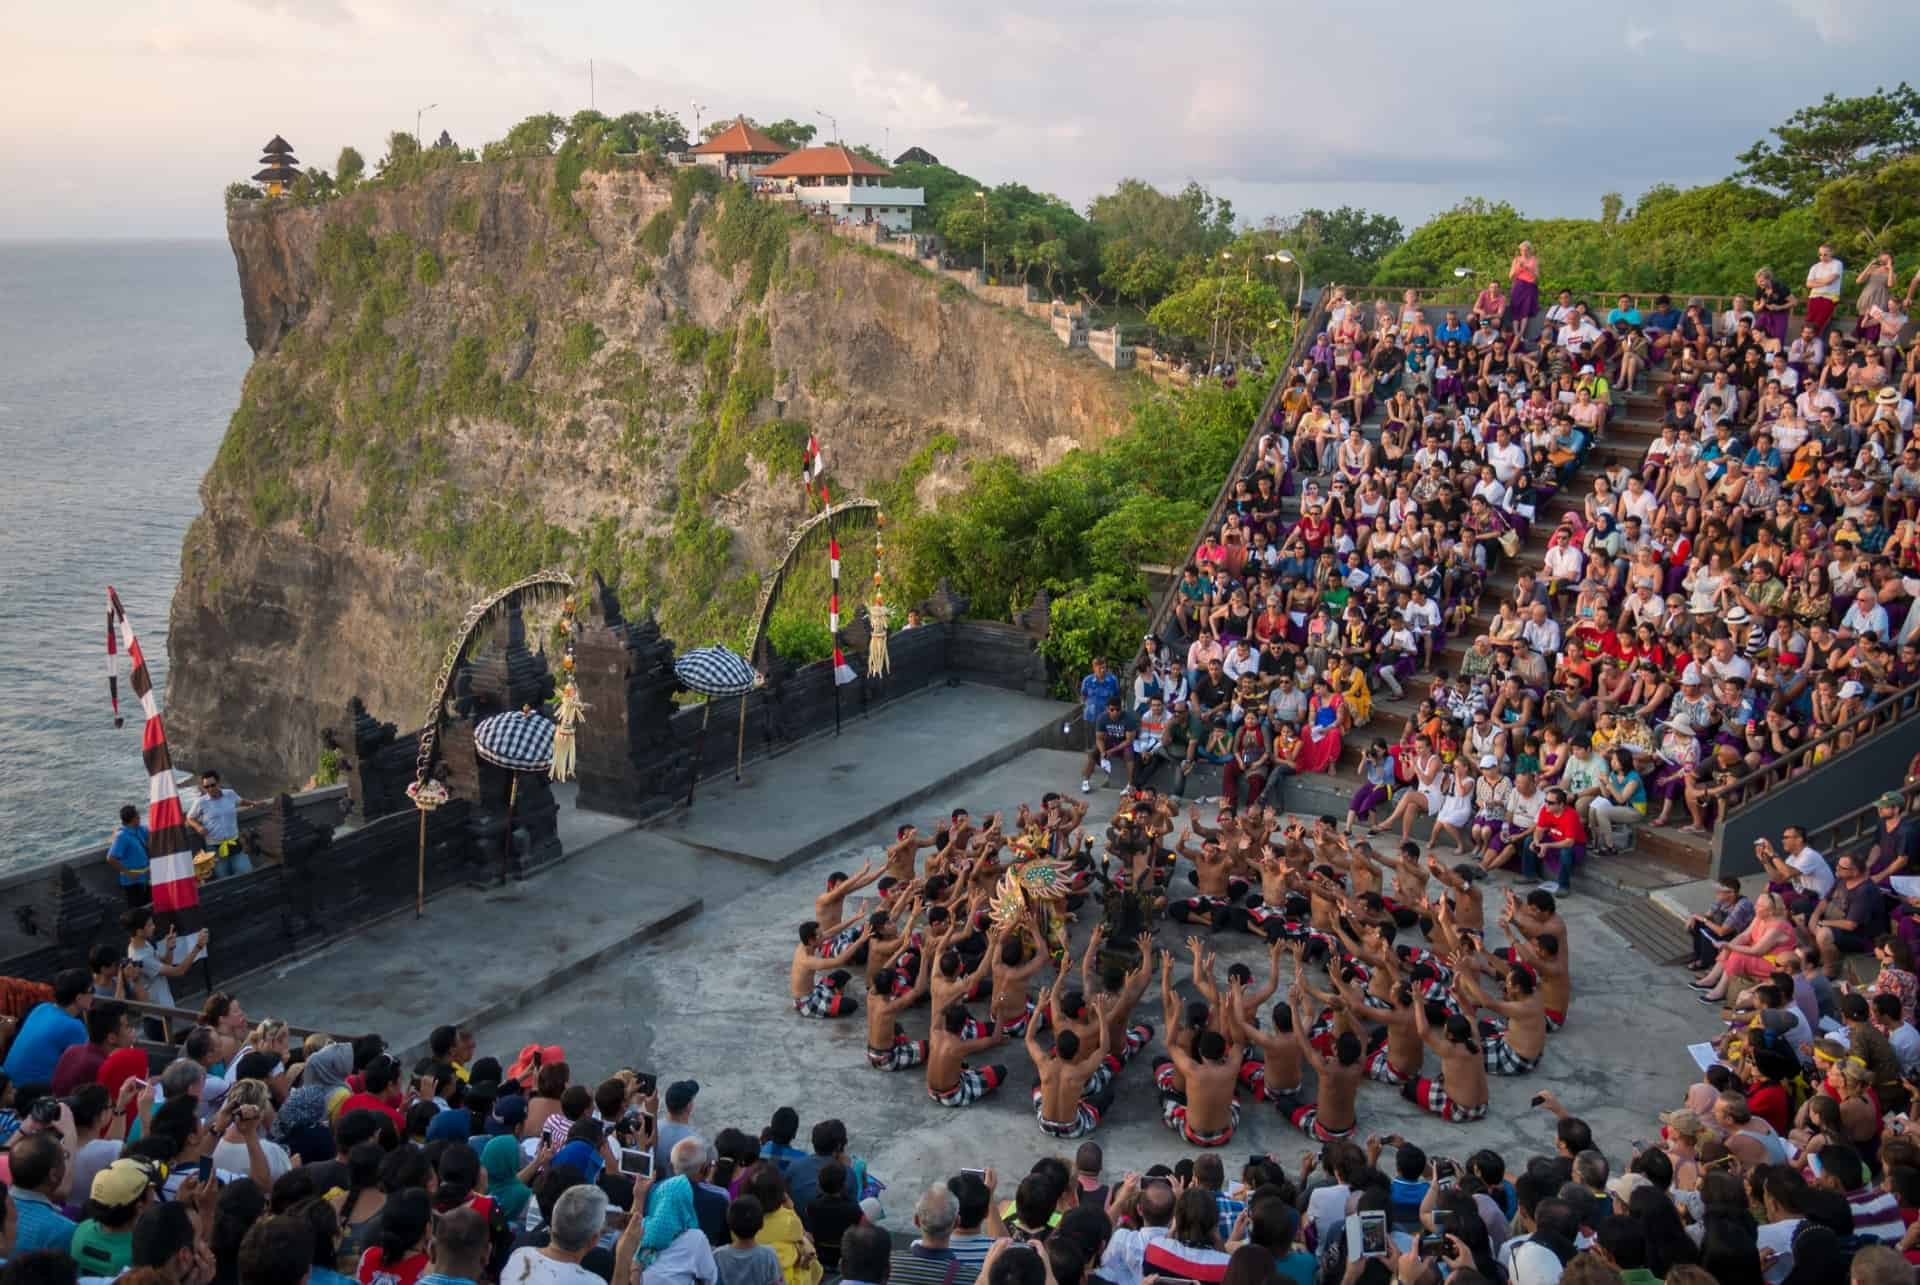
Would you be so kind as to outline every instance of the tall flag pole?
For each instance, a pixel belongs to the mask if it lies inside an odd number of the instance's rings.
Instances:
[[[116,727],[124,725],[119,711],[118,692],[122,653],[130,667],[129,688],[140,703],[144,714],[142,753],[149,776],[148,839],[153,910],[159,913],[179,912],[199,905],[193,861],[193,847],[174,780],[174,771],[157,697],[143,651],[127,619],[116,591],[109,585],[108,637],[109,685]]]

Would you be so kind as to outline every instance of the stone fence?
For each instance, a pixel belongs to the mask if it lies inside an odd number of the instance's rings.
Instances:
[[[998,285],[988,283],[979,269],[945,267],[941,258],[939,237],[927,234],[891,232],[878,224],[821,224],[834,235],[899,256],[946,280],[953,281],[988,303],[1018,311],[1048,324],[1058,341],[1067,348],[1088,348],[1100,361],[1114,369],[1134,369],[1136,364],[1134,346],[1119,342],[1117,327],[1108,330],[1103,344],[1093,344],[1084,306],[1046,298],[1030,283]]]
[[[419,736],[372,717],[357,698],[347,706],[346,784],[289,795],[241,815],[241,830],[257,863],[254,872],[202,884],[199,906],[181,916],[182,932],[209,928],[211,977],[198,968],[174,987],[180,995],[315,950],[378,919],[411,911],[423,837],[425,893],[516,875],[562,860],[552,788],[542,773],[509,774],[477,757],[472,729],[492,712],[548,702],[554,685],[544,653],[530,651],[518,604],[510,602],[508,614],[457,672],[433,770],[448,788],[450,802],[422,817],[407,797]],[[689,772],[710,776],[732,771],[740,721],[739,699],[716,699],[713,711],[676,703],[675,648],[649,617],[627,622],[612,591],[596,581],[575,639],[576,680],[594,715],[578,729],[578,807],[637,819],[664,813],[685,797]],[[797,667],[779,662],[746,700],[746,758],[766,758],[834,728],[836,715],[846,721],[936,683],[967,681],[1045,695],[1049,678],[1037,646],[1049,626],[1045,598],[1008,623],[964,619],[967,602],[943,587],[921,607],[926,624],[889,635],[887,674],[868,674],[870,633],[864,607],[841,632],[839,642],[858,678],[836,689],[830,661]],[[98,845],[0,877],[0,975],[46,981],[61,969],[81,965],[95,944],[124,948],[123,897]],[[507,831],[510,792],[513,827],[510,858]]]

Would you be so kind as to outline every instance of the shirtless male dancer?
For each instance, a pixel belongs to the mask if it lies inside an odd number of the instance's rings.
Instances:
[[[851,877],[837,870],[828,876],[826,890],[814,900],[813,922],[822,928],[819,953],[828,956],[840,954],[861,928],[860,916],[841,920],[843,905],[852,893],[878,881],[885,873],[885,865],[877,867],[868,861]]]
[[[1103,1001],[1095,1001],[1100,1034],[1099,1043],[1085,1047],[1073,1030],[1059,1030],[1050,1051],[1041,1045],[1037,1031],[1028,1029],[1024,1041],[1039,1078],[1031,1094],[1040,1130],[1055,1138],[1068,1139],[1083,1137],[1095,1130],[1114,1099],[1114,1087],[1110,1075],[1096,1088],[1088,1083],[1097,1065],[1103,1064],[1109,1053],[1109,1010]]]
[[[1022,1038],[1032,1026],[1043,1027],[1048,1023],[1044,1015],[1035,1023],[1036,1003],[1028,991],[1028,982],[1049,960],[1043,940],[1028,917],[1023,916],[1017,926],[1018,936],[1007,936],[1001,941],[993,969],[989,1020],[991,1029],[1003,1031],[1011,1038]]]
[[[851,976],[844,968],[865,945],[869,928],[863,924],[855,926],[856,934],[838,955],[823,958],[819,953],[819,925],[812,920],[799,925],[799,941],[790,964],[790,993],[793,1010],[804,1017],[825,1019],[849,1016],[858,1009],[858,1001],[843,993]]]
[[[1401,1087],[1405,1099],[1448,1122],[1465,1123],[1480,1120],[1487,1114],[1489,1095],[1485,1056],[1474,1036],[1474,1027],[1468,1017],[1450,1014],[1440,1028],[1433,1027],[1425,1004],[1415,1008],[1416,1024],[1424,1043],[1439,1057],[1442,1064],[1440,1075],[1420,1078]]]
[[[964,1060],[969,1056],[1006,1043],[1008,1037],[1001,1030],[970,1039],[961,1034],[975,1021],[963,1004],[956,1003],[941,1011],[933,1024],[926,1064],[926,1082],[929,1097],[941,1105],[955,1108],[968,1106],[993,1092],[1005,1082],[1009,1070],[1003,1063],[975,1069]]]
[[[1491,1074],[1510,1076],[1527,1075],[1537,1068],[1545,1049],[1547,1034],[1545,1010],[1534,973],[1527,965],[1510,965],[1504,972],[1502,998],[1494,999],[1483,990],[1475,974],[1483,963],[1490,968],[1490,958],[1463,959],[1455,983],[1456,994],[1467,1004],[1493,1011],[1498,1017],[1480,1020],[1479,1029],[1486,1069]]]
[[[914,961],[912,975],[903,977],[899,968],[890,966],[874,978],[869,990],[867,1019],[869,1064],[876,1070],[893,1071],[908,1069],[924,1062],[928,1049],[928,1041],[910,1039],[896,1018],[927,994],[930,969],[923,951]]]
[[[1244,1059],[1242,1049],[1229,1046],[1226,1037],[1217,1030],[1202,1030],[1195,1039],[1192,1054],[1178,1044],[1169,1044],[1169,1055],[1156,1061],[1156,1082],[1162,1092],[1163,1122],[1197,1147],[1221,1147],[1230,1142],[1239,1120],[1240,1106],[1234,1097]],[[1173,1072],[1177,1069],[1185,1084],[1184,1092],[1174,1088]]]
[[[1366,1071],[1362,1042],[1351,1032],[1343,1032],[1333,1039],[1333,1056],[1323,1055],[1311,1042],[1309,1035],[1311,1024],[1305,1011],[1307,993],[1304,981],[1297,973],[1290,994],[1295,1039],[1302,1061],[1312,1068],[1318,1077],[1318,1100],[1295,1107],[1289,1115],[1290,1122],[1321,1143],[1352,1137],[1357,1127],[1356,1094]]]
[[[1512,905],[1501,920],[1514,944],[1508,954],[1510,962],[1527,965],[1537,974],[1547,1033],[1556,1033],[1564,1027],[1570,1009],[1571,995],[1570,961],[1564,920],[1558,915],[1551,894],[1536,890],[1524,901]]]

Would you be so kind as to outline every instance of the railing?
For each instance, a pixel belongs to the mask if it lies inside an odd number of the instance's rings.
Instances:
[[[1832,860],[1843,853],[1858,848],[1864,849],[1880,832],[1877,801],[1846,814],[1807,834],[1807,845]],[[1920,799],[1920,782],[1910,782],[1897,791],[1903,797],[1902,816],[1912,813],[1916,799]]]
[[[1244,474],[1263,434],[1268,431],[1286,385],[1288,374],[1300,361],[1324,322],[1330,291],[1322,291],[1312,310],[1297,326],[1287,358],[1276,369],[1274,381],[1255,423],[1251,428],[1232,467],[1224,479],[1207,517],[1175,569],[1174,584],[1169,587],[1152,618],[1150,632],[1159,635],[1173,611],[1178,593],[1179,570],[1192,562],[1207,534],[1221,523],[1237,482]]]
[[[1577,301],[1587,301],[1591,313],[1602,319],[1623,293],[1644,316],[1654,308],[1657,299],[1664,294],[1682,314],[1690,304],[1699,303],[1712,322],[1738,298],[1758,316],[1753,294],[1711,294],[1674,290],[1616,290],[1557,287],[1541,290],[1541,313],[1562,288],[1569,288]],[[1401,285],[1369,285],[1344,287],[1348,300],[1369,302],[1381,298],[1398,305],[1407,289],[1415,289],[1419,303],[1429,306],[1471,306],[1490,277],[1478,274],[1455,285],[1432,287],[1412,287]],[[1804,287],[1795,294],[1796,305],[1789,313],[1789,336],[1797,335],[1799,325],[1804,319]],[[1834,314],[1835,321],[1852,315],[1850,298],[1843,297]]]
[[[1735,815],[1770,788],[1783,783],[1797,773],[1813,767],[1815,756],[1825,749],[1828,758],[1842,751],[1841,738],[1851,735],[1852,741],[1843,748],[1852,749],[1863,740],[1914,711],[1920,704],[1920,680],[1864,708],[1857,714],[1835,725],[1821,736],[1805,742],[1778,758],[1757,768],[1714,790],[1713,794],[1736,799],[1727,808],[1728,816]]]

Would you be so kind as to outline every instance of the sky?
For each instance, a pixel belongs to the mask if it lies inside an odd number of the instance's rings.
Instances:
[[[1231,200],[1244,220],[1354,203],[1415,223],[1469,195],[1508,200],[1532,216],[1595,216],[1607,191],[1633,198],[1656,182],[1699,183],[1729,175],[1736,155],[1800,105],[1896,83],[1920,62],[1920,24],[1855,0],[1625,0],[1579,9],[1495,0],[1459,5],[1351,0],[1333,6],[1285,0],[1071,0],[863,5],[764,0],[669,5],[603,0],[0,0],[0,238],[220,237],[224,185],[255,172],[259,145],[279,132],[303,161],[331,170],[343,143],[377,161],[389,131],[414,127],[478,146],[535,111],[573,112],[592,100],[605,112],[662,106],[683,116],[795,118],[896,153],[916,144],[986,182],[1019,181],[1081,205],[1129,175],[1174,188],[1193,178]]]

